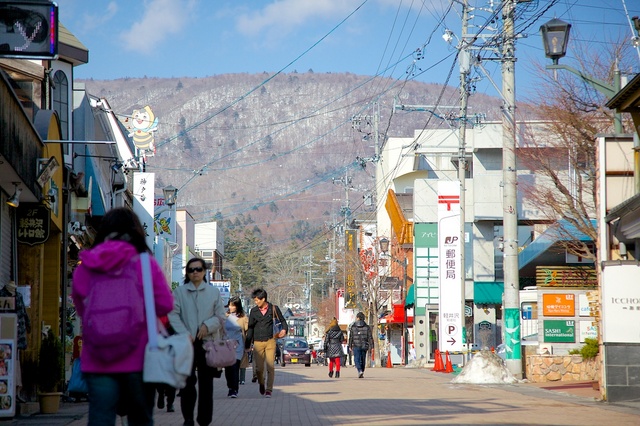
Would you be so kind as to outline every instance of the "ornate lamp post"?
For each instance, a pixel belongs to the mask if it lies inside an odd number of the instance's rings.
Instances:
[[[389,254],[389,259],[401,265],[403,269],[403,282],[401,292],[401,301],[403,305],[403,316],[402,341],[403,348],[402,346],[403,361],[405,365],[408,364],[408,329],[407,318],[406,297],[408,277],[407,274],[407,262],[408,260],[406,256],[402,262]],[[383,236],[379,241],[380,252],[387,254],[389,250],[389,240]]]
[[[546,57],[551,58],[554,64],[545,67],[555,71],[561,69],[568,71],[578,76],[586,83],[605,96],[609,99],[613,98],[621,89],[621,82],[620,71],[617,66],[614,72],[614,86],[589,76],[576,69],[566,65],[561,65],[558,63],[559,59],[565,56],[569,39],[571,24],[555,18],[540,27]],[[617,112],[614,116],[614,121],[615,133],[619,134],[623,132],[622,126],[621,115]]]
[[[558,65],[558,60],[566,55],[566,52],[568,43],[571,24],[555,18],[539,27],[542,34],[544,48],[546,57],[551,58],[554,65]]]
[[[170,185],[164,188],[163,189],[163,193],[165,201],[165,204],[171,208],[171,207],[175,205],[177,196],[178,189],[173,186]]]

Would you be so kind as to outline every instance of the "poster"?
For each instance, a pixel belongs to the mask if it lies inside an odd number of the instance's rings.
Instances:
[[[14,390],[14,368],[15,348],[13,340],[5,339],[0,339],[0,417],[9,417],[13,416],[15,411]]]

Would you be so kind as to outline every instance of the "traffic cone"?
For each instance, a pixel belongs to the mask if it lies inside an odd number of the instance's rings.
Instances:
[[[430,370],[437,372],[441,372],[445,369],[439,349],[435,349],[435,364],[433,368]]]
[[[451,373],[454,371],[452,365],[449,355],[449,353],[450,352],[446,351],[446,366],[444,372],[447,373]]]
[[[392,368],[391,356],[391,352],[389,350],[387,357],[386,368]]]

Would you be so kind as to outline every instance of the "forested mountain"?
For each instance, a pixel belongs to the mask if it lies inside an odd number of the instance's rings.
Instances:
[[[156,187],[173,185],[179,188],[178,207],[186,207],[198,222],[222,218],[226,223],[259,228],[266,242],[286,242],[294,234],[299,238],[306,238],[314,231],[339,218],[348,195],[352,213],[374,208],[363,203],[363,195],[374,194],[374,167],[366,161],[374,156],[374,102],[379,108],[378,134],[380,142],[389,137],[412,137],[416,129],[457,126],[459,95],[458,88],[412,81],[400,81],[348,74],[318,74],[311,71],[303,73],[278,74],[232,74],[198,78],[92,80],[84,81],[90,95],[106,98],[121,119],[126,119],[136,109],[149,105],[158,119],[155,156],[148,159],[147,171],[156,173]],[[500,120],[500,99],[480,94],[471,94],[469,114],[485,114],[487,120]],[[393,105],[422,106],[423,112],[412,112]],[[347,175],[351,179],[350,190],[343,183]]]

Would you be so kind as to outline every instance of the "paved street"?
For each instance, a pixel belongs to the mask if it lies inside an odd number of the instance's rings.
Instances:
[[[640,425],[640,402],[622,405],[614,405],[597,401],[593,397],[596,393],[587,389],[580,393],[577,386],[562,386],[552,391],[533,384],[499,385],[455,385],[450,383],[453,375],[433,372],[428,369],[390,368],[372,368],[367,370],[363,379],[357,379],[354,367],[343,368],[340,379],[330,379],[327,375],[327,368],[315,365],[311,367],[289,365],[284,368],[276,367],[276,381],[273,398],[267,399],[260,395],[257,384],[249,383],[241,386],[239,399],[227,399],[225,379],[216,379],[214,385],[214,425],[407,425],[443,424],[540,425]],[[18,418],[5,424],[36,425],[86,425],[87,403],[65,404],[59,415],[52,416],[36,415],[27,418]],[[159,426],[183,424],[177,399],[176,413],[156,410],[155,424]]]

